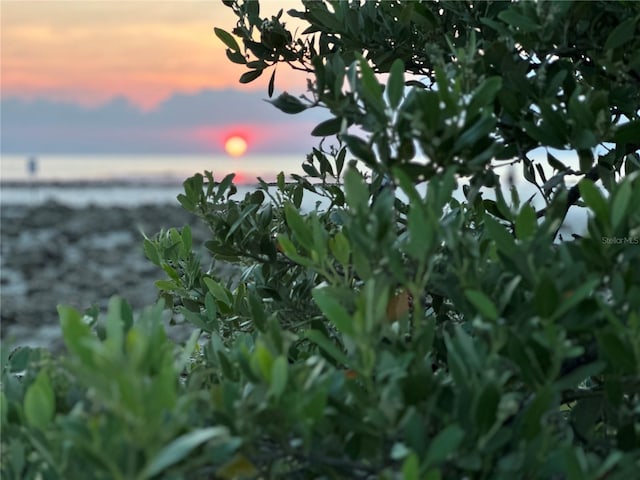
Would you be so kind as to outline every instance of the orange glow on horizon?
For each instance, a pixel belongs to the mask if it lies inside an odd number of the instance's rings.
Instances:
[[[119,2],[82,2],[25,0],[18,2],[2,2],[1,54],[2,66],[2,97],[41,98],[75,102],[87,106],[98,105],[114,97],[123,96],[145,110],[150,110],[176,92],[191,93],[206,89],[234,88],[252,90],[265,90],[269,74],[248,85],[239,85],[238,78],[247,70],[244,66],[232,64],[226,57],[224,44],[214,34],[214,26],[231,31],[236,22],[234,12],[220,4],[193,0],[162,2],[123,1]],[[276,80],[276,90],[302,89],[307,84],[298,73],[280,67]],[[280,2],[263,2],[261,16],[274,15],[279,8],[301,8],[299,1],[288,0]],[[294,27],[295,19],[286,18],[287,26]]]

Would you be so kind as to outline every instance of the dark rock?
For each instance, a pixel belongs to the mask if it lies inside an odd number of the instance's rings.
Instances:
[[[72,208],[54,203],[47,203],[39,206],[1,206],[2,227],[1,232],[0,266],[2,287],[0,291],[0,318],[2,322],[2,338],[14,336],[16,343],[42,343],[38,331],[43,330],[49,335],[57,329],[48,327],[58,325],[57,304],[69,304],[83,311],[95,304],[104,309],[110,296],[119,295],[128,300],[136,310],[156,302],[157,294],[154,282],[165,277],[165,273],[146,259],[143,250],[143,232],[150,237],[161,230],[189,224],[193,231],[194,249],[203,243],[209,234],[201,221],[178,206],[140,206],[131,208],[90,206],[85,208]],[[60,340],[51,339],[52,346]]]

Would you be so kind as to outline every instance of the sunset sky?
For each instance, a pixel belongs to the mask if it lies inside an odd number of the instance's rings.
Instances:
[[[287,129],[291,137],[307,136],[318,116],[306,120],[283,114],[264,102],[268,74],[249,85],[239,85],[238,79],[245,69],[227,61],[224,46],[212,32],[215,26],[231,31],[236,21],[233,13],[218,0],[199,1],[185,0],[159,1],[155,0],[47,1],[1,0],[1,86],[3,143],[15,154],[21,151],[22,139],[40,133],[52,134],[45,118],[58,118],[55,128],[60,144],[69,135],[69,149],[73,151],[71,123],[83,123],[85,130],[94,126],[96,130],[84,131],[84,135],[107,138],[128,121],[122,117],[128,115],[142,130],[168,103],[178,110],[184,110],[176,99],[186,99],[197,105],[199,95],[208,94],[210,117],[200,112],[199,125],[172,125],[171,135],[180,136],[178,144],[209,135],[213,140],[227,136],[229,129],[250,129],[249,134],[261,141],[248,147],[264,151],[278,151],[277,136],[260,134],[259,127]],[[303,92],[306,85],[305,77],[290,71],[283,65],[278,69],[276,91]],[[262,0],[261,16],[275,14],[279,8],[287,9],[301,6],[298,1]],[[229,88],[243,93],[253,101],[243,102],[245,112],[233,112],[235,106],[225,102]],[[172,111],[164,111],[165,116],[181,117]],[[199,152],[205,147],[202,142],[195,146]],[[155,133],[166,139],[165,135],[156,127]],[[150,129],[145,135],[153,138],[154,132]],[[43,145],[54,145],[43,137]],[[253,117],[253,103],[258,119]],[[132,150],[145,149],[140,145]],[[215,150],[222,146],[210,145]],[[108,116],[117,110],[118,115]]]

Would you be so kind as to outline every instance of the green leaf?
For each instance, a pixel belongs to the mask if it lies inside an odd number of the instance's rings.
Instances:
[[[536,287],[534,295],[534,306],[537,314],[543,317],[549,317],[554,313],[559,303],[559,294],[553,279],[545,273],[540,278]]]
[[[144,252],[146,257],[155,265],[160,266],[160,259],[158,251],[155,244],[151,241],[149,239],[145,238],[143,245]]]
[[[621,185],[615,194],[612,205],[611,220],[614,231],[619,226],[623,219],[628,218],[629,212],[627,212],[632,194],[631,182],[627,181],[623,181]]]
[[[6,427],[8,419],[8,411],[9,405],[7,397],[4,390],[0,392],[0,428],[4,429]]]
[[[491,299],[482,292],[478,290],[473,290],[465,290],[465,295],[472,305],[485,317],[493,321],[498,320],[499,314],[494,303],[491,300]]]
[[[552,318],[555,319],[560,317],[579,303],[586,298],[592,296],[596,288],[601,282],[601,278],[591,278],[576,289],[563,301],[555,312]]]
[[[318,2],[311,2],[307,8],[309,8],[309,16],[317,21],[316,23],[329,31],[340,31],[343,27],[337,16],[331,13],[327,8],[325,4]]]
[[[366,59],[359,54],[359,64],[361,72],[361,77],[363,94],[367,97],[372,104],[382,107],[381,102],[383,88],[376,78],[374,72]]]
[[[460,352],[461,348],[459,342],[455,342],[445,331],[444,339],[447,350],[447,358],[448,368],[455,383],[459,386],[465,385],[468,381],[469,376],[467,367]]]
[[[402,480],[419,480],[420,477],[419,462],[418,458],[416,454],[412,452],[405,459],[402,465]]]
[[[607,362],[615,369],[621,372],[636,376],[640,370],[638,366],[638,361],[640,361],[636,356],[631,345],[627,338],[621,338],[619,332],[609,331],[605,330],[596,334],[600,352],[600,359]]]
[[[341,117],[337,117],[322,122],[319,124],[312,130],[311,135],[314,136],[324,137],[337,134],[341,131],[343,119]]]
[[[436,435],[431,442],[427,451],[425,462],[428,465],[433,465],[441,462],[445,460],[457,450],[465,436],[465,432],[461,427],[456,424],[452,424],[447,427]]]
[[[528,17],[517,12],[514,7],[512,7],[499,13],[498,18],[518,30],[524,33],[530,33],[540,29],[540,26],[535,19]]]
[[[545,412],[548,412],[552,405],[551,405],[554,400],[554,392],[549,386],[545,386],[537,391],[533,399],[529,404],[524,413],[523,420],[523,434],[526,439],[533,439],[540,431],[546,418]]]
[[[315,288],[312,293],[314,300],[322,312],[336,327],[340,332],[349,335],[353,335],[354,331],[353,321],[351,316],[339,303],[336,299],[332,297],[327,289],[319,288]]]
[[[41,370],[38,374],[35,380],[29,387],[26,392],[24,400],[24,413],[28,424],[34,428],[44,429],[49,425],[53,418],[55,411],[55,396],[49,379],[45,371]]]
[[[622,144],[638,142],[640,138],[640,121],[636,120],[617,126],[614,136],[614,141],[619,144]]]
[[[484,107],[493,103],[498,93],[502,87],[502,78],[497,76],[486,78],[483,82],[475,91],[468,107],[467,108],[468,118],[471,119]]]
[[[407,252],[416,260],[421,261],[431,254],[431,250],[433,246],[435,238],[435,229],[419,203],[413,203],[407,217],[407,229],[409,233],[409,240],[407,246]]]
[[[568,169],[566,165],[562,163],[558,158],[551,154],[552,153],[547,152],[547,161],[551,167],[552,167],[556,170],[561,171],[565,171]]]
[[[304,171],[309,177],[316,178],[320,177],[320,174],[315,166],[309,163],[304,163],[303,162],[302,167]]]
[[[225,241],[229,240],[232,236],[245,222],[253,213],[257,211],[260,205],[256,203],[253,203],[254,198],[253,194],[251,199],[252,203],[248,205],[244,208],[239,216],[231,226],[229,229],[225,238]],[[257,191],[253,193],[256,194],[263,192]]]
[[[264,70],[260,69],[256,70],[251,70],[242,74],[239,80],[240,83],[244,84],[249,83],[261,76]]]
[[[463,131],[461,135],[457,137],[453,147],[453,151],[459,151],[463,149],[472,147],[475,143],[484,138],[495,128],[496,120],[493,116],[485,114],[478,119],[472,126]]]
[[[509,218],[504,215],[501,211],[496,201],[488,199],[482,199],[482,203],[484,210],[494,216],[503,220],[509,220]]]
[[[278,243],[282,250],[285,255],[294,262],[307,268],[313,269],[316,265],[307,257],[305,257],[297,253],[296,247],[286,235],[280,234],[277,238]]]
[[[193,450],[202,444],[215,438],[221,443],[230,440],[229,433],[226,427],[220,427],[218,426],[198,429],[185,434],[175,439],[163,448],[152,458],[143,471],[142,478],[151,478],[161,473],[171,466],[186,458]]]
[[[305,332],[304,336],[319,347],[341,366],[348,367],[350,362],[345,354],[340,349],[319,330],[311,329]]]
[[[182,229],[181,232],[181,236],[183,244],[184,251],[187,252],[191,252],[192,246],[192,234],[191,229],[189,225],[185,225]]]
[[[484,217],[484,222],[486,230],[491,238],[495,241],[497,248],[509,257],[513,257],[517,252],[517,247],[513,238],[501,224],[486,214]]]
[[[230,307],[233,303],[233,299],[231,294],[215,280],[209,277],[204,277],[203,280],[209,291],[213,296],[217,300]]]
[[[597,218],[603,221],[605,221],[609,219],[607,202],[600,191],[592,181],[588,179],[583,179],[579,184],[579,189],[582,197],[587,205],[594,213]]]
[[[176,360],[175,365],[175,370],[173,371],[179,372],[183,371],[193,357],[196,350],[196,344],[200,338],[201,333],[198,329],[194,329],[185,344],[181,351],[179,356]],[[170,386],[174,386],[173,385],[174,380],[168,377],[167,382]],[[156,385],[161,382],[156,381]]]
[[[278,189],[282,192],[284,192],[285,188],[285,178],[284,171],[283,173],[282,171],[278,173],[277,178],[277,183]]]
[[[235,176],[235,173],[230,173],[225,176],[222,181],[221,180],[217,185],[218,188],[213,201],[217,202],[221,200],[228,191],[227,199],[231,194],[235,192],[235,187],[233,184],[233,180]]]
[[[82,321],[82,315],[75,309],[69,306],[59,305],[57,309],[60,319],[64,342],[70,352],[81,360],[86,365],[93,365],[93,355],[92,342],[86,340],[95,339],[92,333],[90,327]]]
[[[344,266],[348,266],[351,249],[349,241],[343,232],[339,231],[336,235],[329,240],[329,247],[331,252],[334,256],[338,262]]]
[[[114,296],[109,301],[107,316],[105,324],[107,339],[106,341],[112,346],[111,348],[115,351],[122,349],[123,344],[124,328],[123,321],[121,317],[122,307],[123,300],[118,297]]]
[[[227,32],[226,31],[216,27],[214,27],[214,31],[217,37],[229,48],[233,51],[239,51],[240,47],[232,35]]]
[[[572,408],[570,416],[572,426],[576,432],[580,434],[581,438],[590,438],[594,428],[600,417],[603,411],[604,403],[604,399],[600,396],[580,399]],[[582,471],[577,477],[576,475],[570,478],[581,479],[585,478],[586,471]]]
[[[606,363],[602,361],[598,361],[596,362],[587,364],[576,368],[556,381],[554,385],[556,389],[563,390],[576,388],[589,377],[600,374],[606,368]]]
[[[386,91],[390,106],[394,109],[397,108],[402,98],[404,91],[404,64],[402,60],[398,58],[393,63],[391,67]]]
[[[527,204],[521,210],[516,218],[515,225],[516,237],[523,240],[533,236],[537,227],[537,219],[535,209],[531,205]]]
[[[256,346],[251,359],[251,364],[255,371],[260,373],[265,381],[271,382],[272,369],[274,361],[273,356],[267,347],[260,341]]]
[[[352,154],[357,158],[361,160],[366,164],[370,166],[374,165],[376,162],[376,158],[370,146],[365,141],[358,137],[347,134],[340,135],[342,141],[346,144]]]
[[[508,305],[514,293],[522,280],[522,277],[518,275],[513,277],[504,287],[502,290],[499,303],[499,308],[502,310]]]
[[[629,41],[635,38],[635,33],[637,18],[629,18],[621,23],[610,32],[604,45],[604,50],[608,50],[617,48],[623,45]]]
[[[345,194],[347,203],[353,210],[360,211],[368,208],[369,194],[369,190],[360,173],[355,169],[351,168],[346,172],[344,177],[345,189]]]
[[[588,148],[586,149],[579,149],[577,153],[578,153],[579,162],[580,170],[585,173],[589,171],[592,167],[594,162],[594,156],[592,151]]]
[[[180,288],[177,283],[173,281],[165,280],[159,280],[155,282],[154,283],[155,287],[160,290],[167,291],[172,291],[176,290]]]
[[[499,388],[494,383],[490,383],[485,385],[477,400],[475,411],[475,423],[481,433],[486,433],[493,425],[497,417],[497,412],[501,397]]]
[[[296,207],[295,207],[290,203],[286,203],[284,209],[285,217],[288,225],[302,247],[309,251],[313,250],[313,234],[311,228],[306,223]]]
[[[448,114],[455,112],[457,108],[456,100],[453,96],[450,87],[450,82],[446,70],[440,66],[435,68],[436,83],[438,88],[437,92],[426,92],[425,99],[429,104],[435,100],[435,105],[438,105],[435,110],[441,110],[438,104],[439,102],[432,97],[429,93],[434,93],[436,99],[439,99],[445,103],[445,112]],[[433,114],[432,112],[426,112]]]
[[[276,398],[280,397],[286,388],[288,376],[288,364],[287,359],[281,355],[275,359],[272,366],[270,391]]]
[[[266,100],[266,101],[285,113],[290,114],[296,114],[302,112],[308,108],[300,99],[286,92],[284,92],[277,97],[273,100]]]

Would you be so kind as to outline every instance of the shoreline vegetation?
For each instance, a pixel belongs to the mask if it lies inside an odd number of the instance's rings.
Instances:
[[[540,478],[624,480],[637,477],[640,443],[640,259],[636,239],[640,237],[640,69],[640,10],[626,2],[309,2],[286,14],[308,25],[304,30],[288,31],[281,11],[270,19],[260,17],[260,2],[223,1],[239,19],[231,33],[214,27],[230,61],[247,67],[239,82],[248,84],[269,71],[268,101],[288,115],[319,108],[333,115],[310,131],[319,142],[301,166],[306,176],[279,174],[275,182],[236,198],[232,175],[196,174],[185,180],[179,204],[205,222],[207,232],[177,207],[146,201],[148,190],[94,190],[111,204],[75,209],[50,202],[2,213],[12,217],[3,233],[1,269],[15,274],[4,282],[37,327],[57,303],[66,355],[24,347],[2,356],[0,419],[3,429],[1,464],[3,479],[83,479],[90,470],[93,479],[289,479],[326,478],[419,480]],[[312,74],[307,97],[275,92],[275,67],[281,62]],[[179,341],[161,302],[136,313],[154,282],[187,335]],[[562,232],[573,209],[584,212],[584,233]],[[531,192],[519,191],[507,168],[520,168]],[[215,270],[201,251],[202,239],[208,250],[227,270]],[[96,298],[101,311],[110,296],[105,315],[82,313]],[[550,149],[572,152],[573,167],[554,156]],[[136,208],[114,207],[115,193]],[[3,302],[3,313],[14,325],[30,323],[10,316]],[[528,155],[542,149],[548,154],[541,162]],[[109,163],[107,174],[125,175]],[[171,188],[158,188],[165,199]],[[419,162],[418,150],[430,161]],[[336,136],[339,146],[326,146]]]

